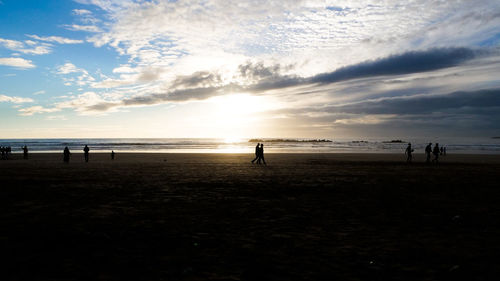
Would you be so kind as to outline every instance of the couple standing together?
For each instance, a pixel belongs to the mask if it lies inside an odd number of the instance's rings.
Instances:
[[[264,151],[263,144],[257,143],[256,147],[255,148],[255,153],[256,157],[250,162],[255,163],[253,162],[257,161],[257,164],[261,164],[261,160],[265,165],[267,165],[264,159]]]

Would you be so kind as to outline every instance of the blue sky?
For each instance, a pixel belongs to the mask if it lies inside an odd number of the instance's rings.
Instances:
[[[405,3],[398,1],[268,1],[126,1],[110,0],[32,1],[0,0],[0,114],[3,138],[56,137],[317,137],[492,136],[500,135],[500,3],[496,1],[440,1],[422,0]]]

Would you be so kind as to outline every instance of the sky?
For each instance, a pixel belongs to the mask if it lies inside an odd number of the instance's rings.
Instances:
[[[402,1],[298,1],[264,1],[260,0],[216,1],[75,0],[61,1],[0,0],[0,138],[121,138],[125,137],[192,138],[204,137],[213,138],[297,137],[305,138],[432,137],[500,137],[500,0],[450,1],[426,0]]]

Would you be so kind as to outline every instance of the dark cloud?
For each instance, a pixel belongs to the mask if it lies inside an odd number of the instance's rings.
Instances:
[[[420,95],[383,98],[376,100],[371,100],[337,106],[331,106],[320,108],[319,111],[331,112],[361,114],[395,114],[399,115],[416,114],[427,114],[435,112],[453,112],[460,113],[456,110],[468,109],[469,114],[481,114],[485,108],[500,107],[500,89],[487,89],[470,92],[455,92],[444,95]]]
[[[106,111],[116,107],[139,106],[152,105],[170,102],[179,102],[193,100],[203,100],[211,97],[233,93],[241,90],[241,86],[230,84],[220,87],[205,87],[186,89],[179,89],[164,93],[157,93],[148,95],[131,97],[122,100],[118,102],[105,102],[86,107],[87,111]]]
[[[412,51],[375,60],[367,61],[361,63],[340,68],[332,72],[319,74],[311,77],[305,78],[293,76],[281,76],[275,75],[270,79],[263,79],[256,84],[251,86],[249,89],[256,92],[310,84],[328,84],[355,79],[386,75],[398,75],[432,71],[459,65],[467,61],[475,58],[487,52],[465,48],[441,48],[439,49],[431,49],[423,51]]]
[[[211,87],[222,84],[222,79],[220,74],[210,72],[206,71],[200,71],[187,76],[179,76],[172,82],[171,87],[174,88],[182,87],[183,88]]]
[[[376,60],[364,62],[354,65],[344,67],[332,72],[317,75],[307,80],[313,83],[332,83],[346,80],[373,76],[390,75],[397,75],[431,71],[456,66],[466,61],[477,57],[479,52],[471,49],[463,48],[444,48],[442,49],[431,49],[424,51],[413,51]]]
[[[294,65],[289,65],[283,66],[279,64],[275,64],[270,66],[266,66],[263,62],[253,63],[249,61],[245,64],[239,65],[238,68],[241,77],[252,80],[258,80],[267,78],[275,76],[280,76],[282,71],[288,71],[294,68]]]

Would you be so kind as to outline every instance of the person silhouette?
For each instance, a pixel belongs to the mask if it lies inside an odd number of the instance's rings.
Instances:
[[[23,157],[24,159],[28,159],[28,149],[26,145],[22,148],[23,150]]]
[[[88,162],[89,160],[89,148],[86,144],[83,150],[84,152],[85,162]]]
[[[67,146],[64,148],[63,155],[63,160],[65,163],[69,163],[70,157],[70,151],[68,147]]]
[[[111,156],[111,160],[114,160],[115,154],[115,153],[112,149]]]
[[[426,146],[425,150],[426,156],[426,163],[430,163],[432,150],[432,143],[430,143]]]
[[[255,158],[250,162],[255,163],[253,162],[259,159],[260,143],[257,143],[256,147],[255,148]]]
[[[439,145],[437,142],[435,145],[432,153],[434,154],[434,159],[431,161],[434,163],[438,163],[438,159],[440,152]]]
[[[412,152],[414,151],[411,146],[411,143],[408,143],[408,145],[405,151],[405,153],[407,156],[407,163],[411,163],[412,161]]]
[[[257,163],[260,164],[261,162],[261,161],[265,164],[263,165],[267,165],[264,158],[264,144],[260,144],[260,149],[258,149],[258,159]]]
[[[446,156],[446,147],[444,147],[443,150],[444,154],[443,152],[443,155]]]

